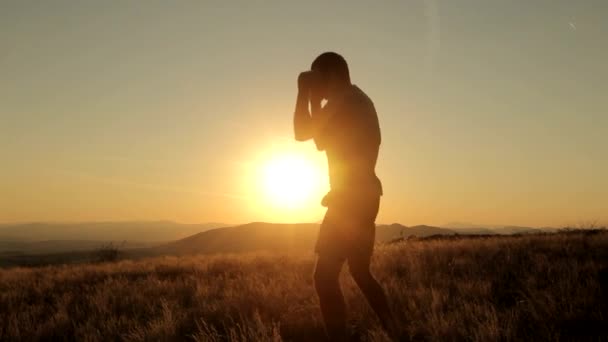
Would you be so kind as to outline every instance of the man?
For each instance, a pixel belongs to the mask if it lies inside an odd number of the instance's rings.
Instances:
[[[298,93],[294,119],[295,138],[299,141],[313,139],[319,151],[325,151],[328,159],[329,178],[331,191],[323,198],[322,204],[328,208],[320,229],[315,251],[318,255],[314,276],[315,287],[318,295],[327,334],[331,341],[345,340],[346,320],[346,309],[339,283],[339,276],[343,263],[347,262],[352,276],[385,328],[391,323],[391,316],[386,297],[382,288],[370,273],[370,262],[373,252],[375,233],[375,221],[378,211],[382,187],[375,170],[381,139],[378,119],[373,103],[363,91],[351,83],[348,66],[344,58],[335,52],[326,52],[317,57],[312,63],[311,70],[301,73],[298,78]],[[323,99],[327,101],[325,106],[320,105]]]

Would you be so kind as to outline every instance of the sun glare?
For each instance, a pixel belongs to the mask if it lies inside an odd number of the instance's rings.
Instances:
[[[304,205],[314,197],[318,197],[321,191],[322,177],[321,171],[316,164],[302,156],[294,155],[281,155],[273,158],[265,163],[263,170],[263,188],[267,201],[273,206],[278,208],[293,209]]]

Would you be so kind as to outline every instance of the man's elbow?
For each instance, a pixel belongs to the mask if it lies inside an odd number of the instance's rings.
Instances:
[[[294,126],[294,136],[296,141],[304,141],[308,140],[312,138],[312,135],[308,126],[302,125],[298,125],[297,122]]]
[[[301,142],[306,141],[312,138],[307,132],[303,132],[299,131],[296,130],[294,133],[295,140]]]

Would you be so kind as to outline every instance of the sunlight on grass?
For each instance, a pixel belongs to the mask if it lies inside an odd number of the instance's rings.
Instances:
[[[114,263],[28,268],[0,269],[0,340],[59,340],[67,339],[96,341],[119,340],[135,341],[154,340],[239,341],[316,341],[322,338],[322,325],[316,296],[312,284],[313,254],[283,256],[274,254],[257,254],[181,257],[166,257]],[[371,268],[386,289],[396,316],[399,320],[402,339],[439,341],[450,340],[490,341],[499,340],[550,340],[567,339],[582,329],[593,336],[593,321],[603,326],[606,320],[598,274],[608,266],[608,232],[575,232],[546,235],[449,240],[407,241],[379,246]],[[342,277],[350,320],[366,341],[387,341],[370,309],[351,278],[344,272]]]

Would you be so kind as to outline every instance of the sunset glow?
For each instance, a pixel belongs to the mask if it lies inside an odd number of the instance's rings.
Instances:
[[[302,206],[314,198],[319,197],[321,191],[320,187],[323,177],[320,168],[311,161],[302,156],[294,155],[283,155],[275,156],[264,165],[262,173],[263,177],[262,183],[264,195],[268,203],[273,207],[280,209],[293,209]]]
[[[0,223],[169,220],[186,223],[271,221],[318,222],[326,210],[318,204],[329,187],[326,158],[311,141],[295,142],[293,120],[299,73],[309,69],[314,58],[324,51],[335,51],[347,58],[352,81],[374,101],[383,138],[376,169],[384,190],[377,222],[440,226],[462,221],[473,225],[570,226],[589,220],[607,226],[608,168],[606,130],[608,126],[607,73],[608,44],[601,44],[608,33],[608,1],[541,1],[544,5],[510,1],[398,1],[378,7],[365,2],[241,2],[185,1],[178,5],[165,1],[109,1],[98,2],[60,1],[4,1],[0,3],[2,53],[0,59],[0,155],[2,162],[0,182]]]

